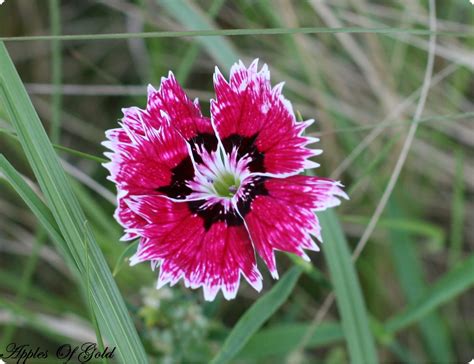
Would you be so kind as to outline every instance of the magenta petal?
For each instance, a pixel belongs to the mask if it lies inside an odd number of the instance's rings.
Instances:
[[[172,169],[182,161],[188,157],[188,149],[186,143],[178,133],[173,128],[166,128],[159,130],[148,127],[144,130],[144,135],[135,134],[130,130],[126,130],[126,135],[132,140],[129,142],[118,142],[113,140],[104,144],[114,151],[106,154],[112,161],[104,165],[110,172],[110,179],[117,184],[120,189],[124,189],[134,194],[155,193],[157,188],[164,186],[170,183],[172,175]],[[123,133],[115,132],[116,133],[109,132],[107,136],[117,135],[124,139]]]
[[[161,123],[160,119],[155,118],[151,118],[147,112],[137,107],[131,107],[127,108],[122,108],[123,117],[121,121],[127,128],[131,130],[135,133],[143,134],[143,124],[145,123],[155,128],[159,128]]]
[[[270,81],[270,74],[266,64],[258,71],[256,59],[247,69],[241,61],[233,66],[230,73],[230,82],[226,80],[217,68],[214,77],[214,85],[216,93],[216,100],[211,100],[211,114],[220,139],[232,138],[236,135],[246,138],[255,138],[255,144],[259,153],[263,154],[265,172],[272,174],[293,174],[301,172],[305,168],[310,168],[318,165],[307,159],[317,154],[321,151],[308,149],[306,145],[314,140],[300,135],[311,122],[297,122],[291,104],[281,93],[282,83],[272,88]]]
[[[162,78],[160,87],[157,91],[151,86],[148,87],[148,93],[147,112],[152,119],[164,119],[168,121],[170,125],[176,129],[186,140],[188,140],[200,133],[212,133],[212,127],[209,119],[202,116],[198,103],[191,101],[177,81],[173,73],[169,72],[168,78]]]
[[[158,91],[149,85],[148,92],[148,101],[146,111],[133,107],[123,109],[122,127],[105,132],[108,140],[102,144],[113,151],[105,154],[112,160],[104,165],[110,172],[110,178],[121,189],[125,189],[135,194],[153,193],[160,187],[165,186],[171,182],[172,169],[189,157],[187,140],[201,133],[212,132],[212,127],[209,119],[202,116],[197,103],[191,101],[177,82],[174,76],[171,72],[167,78],[163,78]]]
[[[296,254],[307,260],[308,258],[302,249],[319,250],[311,237],[314,236],[321,240],[319,223],[314,211],[320,211],[340,204],[339,197],[348,198],[342,190],[338,182],[318,177],[294,176],[283,179],[271,178],[263,182],[268,194],[257,196],[252,203],[251,210],[244,218],[253,242],[258,253],[265,262],[274,277],[278,277],[275,259],[274,250],[279,250]]]
[[[228,226],[224,221],[213,224],[209,230],[204,229],[203,222],[199,216],[191,213],[186,203],[175,202],[161,196],[136,196],[127,201],[133,211],[147,220],[148,224],[137,231],[143,238],[138,251],[132,259],[132,264],[144,261],[157,261],[161,262],[158,284],[159,288],[168,283],[172,285],[176,283],[182,278],[187,286],[193,288],[203,287],[205,300],[213,300],[220,289],[227,299],[234,298],[238,289],[241,273],[255,289],[260,290],[262,286],[260,273],[256,266],[254,250],[244,226]]]
[[[114,215],[117,221],[125,228],[126,233],[121,240],[130,240],[141,236],[132,230],[140,228],[147,223],[142,217],[133,212],[125,202],[127,198],[136,194],[157,194],[159,186],[166,186],[171,182],[174,168],[184,159],[189,158],[186,144],[174,129],[170,129],[158,136],[151,136],[146,140],[141,137],[136,138],[141,141],[137,144],[131,143],[117,143],[112,146],[116,152],[108,154],[112,161],[103,165],[110,171],[110,179],[117,184],[117,207]],[[119,138],[125,138],[123,132],[109,133]]]
[[[122,191],[118,193],[118,200],[117,207],[114,214],[115,219],[125,228],[126,232],[121,239],[126,241],[138,238],[140,236],[133,230],[141,228],[147,224],[146,220],[144,218],[132,211],[125,201],[129,196],[126,191]]]
[[[159,188],[167,188],[175,182],[174,175],[175,168],[181,165],[187,166],[189,158],[189,151],[187,143],[183,136],[187,131],[198,132],[198,127],[203,128],[202,123],[208,124],[207,129],[211,128],[209,119],[202,118],[197,104],[190,101],[171,75],[168,79],[164,79],[158,91],[150,88],[148,104],[145,111],[136,107],[122,109],[124,115],[121,121],[121,128],[108,130],[106,134],[107,140],[102,144],[112,151],[104,153],[111,161],[103,165],[110,171],[109,179],[117,185],[118,195],[118,204],[115,214],[116,220],[128,231],[122,239],[128,240],[139,236],[129,229],[142,227],[144,220],[131,211],[129,207],[124,203],[124,197],[140,194],[148,194],[152,195],[161,193]],[[177,127],[171,126],[171,122],[175,123]],[[193,174],[192,165],[189,173]]]

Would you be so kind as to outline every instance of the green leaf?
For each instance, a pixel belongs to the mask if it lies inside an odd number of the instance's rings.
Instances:
[[[377,357],[374,340],[369,327],[369,322],[364,301],[357,276],[352,261],[347,244],[346,240],[334,211],[328,210],[318,215],[322,229],[323,238],[325,242],[322,249],[326,258],[331,276],[335,292],[337,304],[341,318],[341,322],[348,346],[351,362],[368,364],[373,363],[377,363]]]
[[[258,330],[277,310],[286,300],[292,291],[303,270],[300,266],[295,266],[290,270],[274,285],[270,291],[263,296],[251,306],[239,320],[227,338],[217,355],[212,361],[213,364],[221,364],[230,362],[239,352],[243,347]]]
[[[62,252],[71,256],[67,259],[67,264],[75,264],[71,267],[79,273],[84,287],[87,273],[85,268],[87,260],[86,245],[89,249],[91,287],[95,313],[99,322],[101,331],[111,345],[116,347],[117,353],[120,360],[125,363],[145,363],[147,359],[144,349],[115,282],[90,228],[86,223],[84,214],[76,198],[51,144],[3,43],[0,46],[0,93],[3,104],[17,133],[18,137],[46,199],[47,203],[66,245]]]

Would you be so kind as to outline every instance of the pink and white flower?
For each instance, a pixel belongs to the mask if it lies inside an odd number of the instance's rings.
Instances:
[[[196,288],[203,287],[205,300],[213,300],[220,289],[227,300],[234,298],[238,290],[241,274],[259,292],[262,287],[262,277],[256,265],[256,252],[263,260],[274,278],[278,278],[274,250],[292,253],[309,260],[303,249],[319,250],[312,237],[321,240],[319,222],[314,212],[338,205],[340,197],[347,198],[339,182],[324,178],[299,175],[304,169],[318,167],[310,158],[322,151],[309,149],[307,145],[318,140],[301,135],[313,121],[297,122],[291,103],[282,96],[283,83],[271,88],[269,70],[265,64],[259,71],[257,59],[247,69],[241,61],[231,68],[229,82],[216,67],[214,78],[216,99],[211,100],[211,119],[202,115],[197,100],[190,100],[171,73],[163,79],[158,91],[149,85],[147,106],[144,110],[134,107],[124,109],[120,127],[106,132],[107,140],[103,144],[113,152],[105,152],[110,161],[104,165],[110,172],[109,179],[116,184],[118,192],[118,206],[114,215],[125,231],[124,240],[140,238],[138,250],[131,260],[131,265],[150,260],[153,268],[159,267],[158,288],[166,284],[174,285],[182,278],[187,287]]]

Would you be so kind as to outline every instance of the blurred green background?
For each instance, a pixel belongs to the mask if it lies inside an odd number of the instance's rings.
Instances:
[[[6,41],[6,45],[40,117],[54,143],[100,157],[105,130],[116,127],[123,106],[146,106],[146,84],[159,85],[160,79],[172,69],[191,97],[199,97],[204,114],[209,114],[209,99],[213,97],[212,76],[216,63],[227,76],[230,65],[241,58],[247,65],[255,58],[269,65],[274,84],[285,80],[285,95],[304,119],[316,118],[310,134],[321,138],[318,175],[341,179],[352,199],[336,209],[352,251],[359,242],[389,182],[417,107],[428,59],[429,35],[396,31],[378,35],[372,28],[428,29],[429,2],[419,0],[383,1],[361,0],[314,1],[260,0],[167,1],[153,0],[7,0],[0,8],[0,36],[127,33],[211,29],[255,29],[252,35],[201,37],[136,37],[132,39],[109,39]],[[429,92],[410,151],[395,187],[364,250],[355,263],[378,352],[380,363],[465,363],[474,358],[474,126],[474,22],[474,7],[468,0],[436,1],[437,42]],[[100,163],[75,154],[58,151],[75,191],[118,284],[151,361],[164,363],[207,362],[216,354],[235,323],[260,296],[244,282],[236,299],[229,302],[219,296],[214,303],[204,302],[201,291],[192,291],[180,285],[155,291],[156,274],[146,263],[132,268],[123,262],[132,252],[120,241],[121,229],[112,217],[116,193]],[[10,186],[2,179],[0,195],[0,352],[11,341],[55,350],[59,344],[97,340],[75,278],[39,223]],[[307,267],[286,301],[232,360],[237,363],[345,363],[350,361],[336,305],[324,306],[333,289],[323,253],[310,253],[314,268]],[[35,187],[37,182],[17,140],[2,132],[0,136],[0,151]],[[259,28],[367,28],[366,33],[259,34]],[[277,255],[280,274],[296,263],[283,253]],[[0,107],[0,126],[4,132],[11,129],[6,112]],[[265,293],[276,283],[262,266]]]

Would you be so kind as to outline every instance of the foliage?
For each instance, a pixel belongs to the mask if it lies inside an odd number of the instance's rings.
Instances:
[[[312,1],[118,0],[74,2],[50,0],[47,7],[37,0],[7,1],[0,6],[0,35],[7,47],[0,47],[0,246],[2,250],[0,274],[0,352],[12,340],[54,350],[65,341],[76,344],[89,340],[116,346],[120,362],[268,362],[467,362],[472,359],[474,318],[472,314],[474,277],[473,204],[472,60],[474,7],[467,1],[437,3],[435,66],[418,129],[393,194],[359,258],[350,258],[386,188],[415,113],[428,58],[429,18],[428,2],[394,2],[354,1],[349,3]],[[115,127],[122,106],[145,104],[146,83],[156,84],[172,68],[193,97],[200,97],[204,111],[212,90],[210,79],[215,63],[225,70],[239,58],[246,63],[257,56],[270,67],[273,82],[285,81],[285,95],[305,118],[317,118],[310,133],[321,139],[321,175],[332,175],[344,183],[351,199],[333,212],[320,214],[324,241],[320,253],[311,254],[311,263],[279,253],[280,281],[264,276],[264,290],[259,295],[243,283],[236,300],[204,302],[201,293],[178,286],[155,290],[156,273],[145,264],[130,268],[126,263],[136,246],[119,242],[120,230],[113,218],[113,189],[101,164],[103,131]]]

